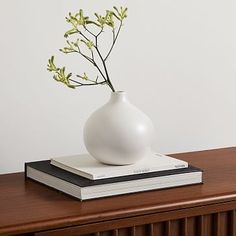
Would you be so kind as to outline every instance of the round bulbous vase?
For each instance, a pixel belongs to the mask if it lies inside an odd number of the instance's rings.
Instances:
[[[154,135],[154,127],[151,121],[147,116],[128,101],[125,92],[121,91],[117,92],[112,92],[110,99],[107,103],[93,113],[86,122],[84,128],[84,142],[88,152],[97,160],[103,163],[113,165],[124,165],[133,164],[151,154],[151,146]]]

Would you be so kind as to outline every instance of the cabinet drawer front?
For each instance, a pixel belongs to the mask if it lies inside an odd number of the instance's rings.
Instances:
[[[214,204],[198,207],[196,207],[174,211],[164,212],[134,217],[120,219],[77,226],[41,232],[34,234],[37,236],[58,236],[63,235],[70,236],[74,235],[89,236],[139,236],[181,236],[185,236],[189,235],[194,236],[208,236],[212,235],[217,236],[236,236],[236,219],[235,215],[236,209],[236,201],[218,204]]]

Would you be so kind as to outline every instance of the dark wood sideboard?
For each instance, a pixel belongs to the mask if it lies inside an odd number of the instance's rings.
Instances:
[[[63,235],[104,236],[155,236],[236,236],[236,147],[228,148],[187,153],[175,154],[173,156],[187,161],[192,164],[201,168],[204,170],[204,184],[176,188],[163,190],[131,194],[81,202],[78,200],[28,179],[24,179],[24,173],[19,173],[0,175],[0,235],[13,235],[17,234],[43,236]]]

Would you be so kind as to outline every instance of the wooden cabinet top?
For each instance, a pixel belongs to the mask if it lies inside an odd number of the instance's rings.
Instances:
[[[107,220],[136,216],[192,207],[236,200],[236,147],[229,148],[176,154],[171,156],[187,161],[191,164],[203,169],[203,176],[204,184],[161,190],[150,191],[141,193],[130,194],[86,201],[80,201],[29,179],[24,179],[24,173],[5,174],[0,176],[0,234],[19,232],[28,232],[51,229],[57,227],[64,227],[99,222]]]

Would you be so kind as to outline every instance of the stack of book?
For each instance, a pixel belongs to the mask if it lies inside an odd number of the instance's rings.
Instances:
[[[78,198],[81,200],[97,198],[145,191],[183,186],[202,183],[202,170],[190,165],[186,162],[172,157],[160,154],[154,154],[150,157],[142,160],[135,164],[124,166],[114,166],[102,164],[89,155],[85,154],[83,155],[71,156],[54,158],[50,160],[31,162],[25,164],[25,171],[26,177],[30,178],[43,184]]]

